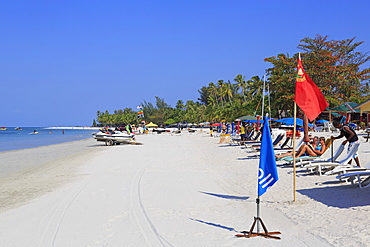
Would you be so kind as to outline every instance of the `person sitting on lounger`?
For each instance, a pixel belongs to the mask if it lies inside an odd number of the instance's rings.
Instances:
[[[326,149],[325,139],[324,137],[320,137],[319,140],[319,144],[317,145],[305,144],[301,146],[298,150],[295,155],[295,157],[306,156],[312,156],[314,157],[322,155],[325,151]],[[279,155],[275,155],[276,159],[280,159],[284,157],[291,156],[293,155],[293,152],[289,152]]]

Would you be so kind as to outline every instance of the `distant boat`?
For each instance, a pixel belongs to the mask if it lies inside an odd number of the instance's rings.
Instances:
[[[15,130],[23,130],[19,127],[16,127]]]
[[[0,130],[7,130],[7,128],[5,127],[0,127]]]
[[[39,134],[39,132],[35,130],[31,133],[29,134]]]

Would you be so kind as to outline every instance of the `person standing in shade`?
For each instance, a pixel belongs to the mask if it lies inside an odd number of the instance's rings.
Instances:
[[[333,136],[330,137],[333,139],[339,139],[343,137],[347,138],[346,139],[343,143],[344,146],[347,142],[349,143],[348,148],[348,152],[350,151],[354,144],[355,144],[359,143],[359,139],[355,131],[350,127],[346,124],[344,124],[339,121],[334,121],[333,124],[334,127],[339,129],[340,131],[340,135],[335,137]],[[360,167],[360,162],[358,157],[358,153],[356,152],[353,157],[358,167]],[[352,158],[349,162],[350,165],[352,161]]]

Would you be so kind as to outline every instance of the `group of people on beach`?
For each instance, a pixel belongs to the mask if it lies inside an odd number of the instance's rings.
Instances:
[[[348,143],[348,153],[355,144],[359,143],[359,139],[354,129],[347,124],[342,123],[339,121],[334,121],[333,124],[334,127],[340,130],[340,134],[337,137],[331,136],[331,142],[326,142],[325,137],[320,137],[320,138],[316,136],[310,139],[310,143],[302,144],[296,152],[289,152],[279,155],[275,155],[276,159],[280,159],[284,157],[291,156],[297,157],[304,156],[313,156],[311,157],[321,156],[326,150],[333,140],[340,139],[344,137],[347,139],[341,143],[344,145]],[[358,153],[356,152],[353,157],[355,161],[357,166],[360,167],[360,162],[358,157]],[[352,158],[349,162],[351,165]]]

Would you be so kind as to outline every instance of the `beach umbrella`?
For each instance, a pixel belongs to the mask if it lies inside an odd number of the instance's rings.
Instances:
[[[275,120],[274,121],[282,123],[289,125],[294,125],[294,118],[292,117],[288,118],[286,118]],[[296,118],[296,124],[299,126],[303,126],[303,120],[299,118]],[[308,126],[311,127],[315,127],[315,125],[309,123]]]
[[[325,123],[330,121],[326,120],[323,119],[321,120],[316,121],[316,123]]]
[[[252,116],[248,115],[246,116],[245,116],[237,118],[237,119],[241,121],[246,120],[257,120],[257,117]]]
[[[245,120],[242,122],[253,123],[257,123],[258,122],[257,118],[256,120]],[[267,117],[266,119],[269,121],[273,120],[275,119]],[[264,123],[264,120],[260,119],[259,121],[260,123]]]
[[[220,123],[215,123],[210,126],[220,126]]]
[[[286,118],[274,120],[277,122],[278,122],[289,125],[293,125],[294,123],[294,118],[292,117],[288,118]],[[299,118],[296,118],[296,124],[300,126],[303,126],[303,120]]]
[[[158,125],[153,123],[154,122],[150,122],[150,123],[145,126],[148,127],[158,127]]]
[[[245,120],[243,122],[252,123],[256,123],[259,121],[257,120]],[[265,121],[263,120],[259,120],[260,123],[263,123]]]

